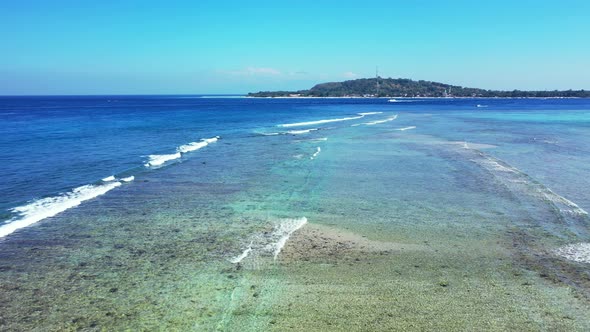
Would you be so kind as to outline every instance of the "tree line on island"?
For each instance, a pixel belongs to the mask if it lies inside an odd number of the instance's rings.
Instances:
[[[262,91],[248,94],[249,97],[477,97],[526,98],[571,98],[576,97],[581,98],[590,97],[590,91],[581,90],[549,91],[528,91],[514,90],[510,91],[490,90],[464,87],[435,82],[420,80],[384,78],[379,77],[351,80],[340,82],[333,82],[318,84],[308,90],[290,91]]]

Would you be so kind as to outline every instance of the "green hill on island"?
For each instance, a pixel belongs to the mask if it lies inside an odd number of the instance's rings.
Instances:
[[[378,77],[377,78],[359,79],[340,82],[333,82],[318,84],[308,90],[292,91],[262,91],[248,94],[249,97],[503,97],[510,98],[543,97],[590,97],[590,91],[581,90],[551,91],[527,91],[515,90],[509,91],[489,90],[451,85],[442,83],[420,80],[384,78]]]

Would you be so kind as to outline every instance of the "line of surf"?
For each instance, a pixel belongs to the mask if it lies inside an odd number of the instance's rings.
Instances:
[[[199,142],[192,142],[178,147],[177,151],[181,153],[186,153],[198,150],[208,145],[217,141],[217,140],[221,137],[217,136],[216,137],[205,139],[203,139]]]
[[[101,181],[104,182],[108,183],[109,182],[119,181],[126,182],[130,182],[134,180],[135,178],[136,177],[132,175],[127,177],[123,177],[118,179],[113,175],[102,179]]]
[[[248,246],[240,255],[230,258],[229,262],[236,264],[243,262],[248,257],[253,257],[249,259],[255,259],[259,257],[268,256],[272,255],[274,261],[276,260],[289,239],[293,233],[302,227],[307,223],[307,218],[305,217],[298,218],[280,219],[276,222],[272,231],[267,233],[254,235]]]
[[[328,140],[328,138],[327,137],[323,137],[321,138],[313,138],[299,139],[293,141],[295,142],[323,142]]]
[[[572,215],[584,216],[588,216],[588,212],[580,207],[572,201],[556,193],[541,183],[535,180],[525,173],[501,160],[488,155],[476,149],[470,148],[467,144],[462,149],[470,150],[476,153],[479,158],[470,159],[498,177],[501,173],[503,179],[515,185],[527,186],[521,189],[527,193],[542,199],[550,203],[561,212]]]
[[[123,185],[118,181],[113,181],[98,185],[86,185],[76,188],[69,192],[56,196],[39,199],[25,205],[14,208],[10,211],[18,215],[9,220],[4,224],[0,226],[0,238],[4,237],[14,232],[19,229],[29,226],[49,217],[52,217],[62,212],[79,205],[83,202],[94,198],[104,194],[113,189]]]
[[[307,126],[321,124],[337,122],[347,121],[359,119],[364,118],[364,117],[370,115],[379,114],[382,112],[367,112],[363,113],[358,113],[357,116],[341,118],[331,119],[325,119],[313,121],[295,123],[283,124],[278,125],[278,127],[294,127]]]
[[[144,165],[147,167],[151,167],[160,166],[169,161],[172,160],[178,159],[182,157],[182,154],[179,152],[173,154],[151,155],[148,156],[149,160]]]
[[[297,135],[309,133],[313,131],[319,130],[315,128],[314,129],[296,130],[287,131],[285,134]]]
[[[247,249],[246,249],[239,255],[231,259],[230,258],[230,262],[235,264],[239,263],[251,253],[253,249],[252,248],[253,243],[251,240],[250,244]]]
[[[316,152],[309,158],[312,160],[316,158],[320,153],[321,152],[321,148],[319,147],[317,147]]]
[[[198,150],[203,148],[207,146],[212,143],[216,142],[220,137],[216,136],[212,138],[201,139],[199,142],[193,142],[186,144],[177,147],[176,152],[171,154],[154,154],[148,156],[148,161],[143,165],[146,167],[158,167],[163,165],[167,162],[173,160],[181,158],[184,154]]]
[[[274,260],[276,260],[292,234],[296,231],[302,227],[308,222],[306,217],[295,219],[288,219],[283,221],[280,225],[277,231],[281,236],[278,241],[274,245],[274,251],[273,256]]]
[[[118,178],[114,174],[101,179],[101,184],[91,184],[85,185],[75,188],[68,192],[32,201],[24,205],[15,207],[9,210],[15,215],[0,225],[0,238],[4,237],[20,229],[34,224],[42,220],[56,215],[69,209],[77,206],[84,202],[105,194],[111,190],[120,186],[124,183],[128,183],[136,180],[134,175]],[[177,152],[173,154],[157,155],[150,155],[148,162],[143,165],[147,167],[160,166],[168,161],[179,158],[184,154],[190,152],[200,149],[218,140],[219,136],[203,139],[198,142],[193,142],[178,147]]]
[[[358,113],[358,114],[363,116],[370,115],[382,114],[384,112],[361,112],[363,113]]]
[[[307,134],[311,132],[319,130],[318,128],[309,128],[311,129],[291,130],[283,132],[279,132],[261,133],[256,133],[263,136],[269,136],[288,135],[298,135]]]
[[[368,125],[374,125],[389,122],[397,119],[398,115],[397,114],[393,116],[382,120],[378,120],[365,123],[363,124]]]
[[[128,176],[130,177],[121,178],[120,180],[124,182],[130,182],[134,181],[135,177],[136,176]]]

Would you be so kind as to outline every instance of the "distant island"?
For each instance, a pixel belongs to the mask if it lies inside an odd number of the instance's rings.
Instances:
[[[526,98],[590,98],[590,91],[581,90],[551,91],[528,91],[514,90],[510,91],[490,90],[458,86],[435,82],[421,80],[417,81],[399,78],[398,79],[377,77],[352,80],[341,82],[333,82],[318,84],[308,90],[292,91],[263,91],[247,94],[248,97],[363,97],[477,97]]]

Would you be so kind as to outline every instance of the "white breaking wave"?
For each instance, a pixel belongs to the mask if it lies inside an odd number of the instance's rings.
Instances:
[[[115,177],[113,176],[109,176],[107,177],[102,179],[103,182],[107,182],[114,181],[115,179]]]
[[[194,142],[183,145],[177,148],[177,151],[181,153],[185,153],[197,150],[217,141],[217,140],[221,137],[217,136],[216,137],[205,139],[201,139],[201,141],[199,142]]]
[[[307,223],[307,217],[301,217],[303,218],[284,219],[280,219],[275,225],[272,232],[266,232],[262,234],[255,235],[247,248],[239,255],[228,260],[232,263],[236,264],[241,262],[249,256],[260,257],[267,255],[272,255],[274,260],[276,260],[292,234]]]
[[[280,135],[280,133],[276,132],[272,132],[274,133],[261,133],[261,135],[266,136],[273,136]]]
[[[109,191],[121,185],[121,182],[110,182],[100,185],[87,185],[76,188],[69,192],[58,196],[45,198],[34,201],[26,205],[13,208],[11,211],[18,214],[18,215],[8,221],[7,223],[0,226],[0,238],[8,235],[19,229],[36,223],[46,218],[54,216],[68,209],[78,206],[83,202],[104,194]]]
[[[287,131],[287,134],[290,134],[295,135],[309,133],[309,132],[319,130],[314,128],[315,129],[298,130]]]
[[[289,238],[294,232],[302,227],[308,222],[306,217],[296,219],[287,219],[283,220],[275,230],[275,234],[280,235],[279,240],[275,243],[269,245],[270,247],[274,247],[273,258],[276,260],[281,251],[285,245]]]
[[[173,154],[157,155],[148,155],[149,161],[143,165],[147,166],[145,167],[150,167],[159,166],[167,162],[168,161],[180,158],[182,156],[180,152],[178,152]]]
[[[168,161],[181,158],[183,154],[197,150],[217,141],[221,137],[216,136],[212,138],[202,139],[198,142],[193,142],[183,145],[179,146],[176,153],[172,154],[152,155],[148,155],[149,161],[143,165],[146,167],[151,167],[160,166]]]
[[[134,180],[136,178],[133,176],[128,176],[130,177],[121,178],[120,180],[124,182],[130,182]]]
[[[576,243],[578,244],[573,244],[558,248],[558,249],[554,250],[554,253],[569,260],[585,263],[590,263],[590,243]]]
[[[285,124],[281,124],[277,126],[279,127],[289,127],[308,126],[312,125],[328,123],[346,121],[359,119],[363,118],[368,115],[380,114],[383,112],[367,112],[363,113],[357,113],[358,116],[342,118],[332,119],[326,119],[314,121],[304,122]]]
[[[319,147],[318,146],[316,152],[309,158],[313,160],[314,159],[318,156],[321,151],[321,148]]]
[[[252,246],[253,242],[251,242],[248,248],[243,251],[242,254],[231,259],[230,258],[230,262],[235,264],[239,263],[245,258],[249,255],[252,250]]]
[[[389,122],[397,119],[398,115],[395,115],[386,119],[373,121],[371,122],[363,123],[366,125],[374,125]]]
[[[394,130],[403,131],[414,129],[417,127],[415,126],[407,126],[409,127],[405,127],[396,129]]]
[[[359,115],[361,116],[343,118],[335,119],[329,119],[313,121],[296,123],[286,124],[280,124],[279,127],[288,127],[307,126],[328,123],[346,121],[352,120],[359,119],[364,117],[364,115]]]
[[[365,112],[363,113],[358,113],[358,114],[363,116],[370,115],[381,114],[384,112]]]

